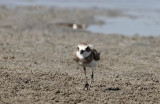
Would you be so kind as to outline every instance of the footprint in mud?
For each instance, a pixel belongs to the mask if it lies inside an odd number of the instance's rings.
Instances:
[[[111,88],[107,88],[106,90],[111,91],[117,91],[122,90],[118,87],[109,87]]]

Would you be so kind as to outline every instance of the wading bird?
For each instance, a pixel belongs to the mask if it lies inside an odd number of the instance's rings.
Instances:
[[[100,53],[98,53],[96,49],[95,50],[91,44],[81,43],[79,43],[77,48],[74,52],[73,54],[73,58],[78,64],[79,65],[83,67],[86,80],[85,87],[84,85],[84,90],[87,89],[87,90],[89,89],[89,85],[87,79],[86,71],[86,67],[91,67],[92,71],[91,76],[91,83],[93,83],[94,75],[94,71],[96,67],[97,63],[100,59]]]

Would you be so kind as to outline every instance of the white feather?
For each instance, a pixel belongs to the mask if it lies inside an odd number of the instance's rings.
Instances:
[[[84,50],[88,47],[84,45],[78,45],[79,49],[76,53],[77,57],[80,59],[84,59],[84,58],[89,56],[91,53],[92,52],[84,52],[81,54],[80,55],[80,50]],[[83,62],[79,62],[79,66],[80,65],[84,67],[92,67],[90,68],[95,69],[96,65],[97,65],[98,61],[95,61],[94,59],[90,62],[92,63],[86,64],[81,63]],[[93,49],[93,45],[89,44],[87,45],[92,49]]]
[[[77,24],[73,24],[73,29],[77,29],[78,28]]]
[[[93,51],[93,45],[89,44],[88,45]]]
[[[83,59],[84,59],[84,58],[89,56],[91,52],[83,52],[81,55],[79,51],[77,51],[76,53],[78,57],[78,58]]]

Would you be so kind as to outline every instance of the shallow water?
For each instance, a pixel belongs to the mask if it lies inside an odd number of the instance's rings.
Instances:
[[[37,5],[54,6],[59,7],[72,8],[76,7],[77,8],[88,8],[95,7],[102,8],[106,8],[123,9],[160,9],[160,1],[158,0],[0,0],[0,5],[13,5],[11,6],[19,5]]]
[[[108,34],[112,34],[116,33],[126,35],[132,35],[149,36],[160,36],[160,22],[158,19],[156,22],[156,20],[144,17],[142,17],[134,19],[127,17],[119,17],[115,18],[103,17],[105,22],[105,24],[103,25],[92,25],[88,27],[88,30],[93,32],[100,33]]]
[[[35,5],[39,5],[52,6],[66,8],[72,9],[73,8],[82,8],[84,9],[96,7],[101,8],[111,9],[128,10],[124,13],[127,15],[131,15],[136,17],[138,18],[130,18],[126,16],[127,17],[124,16],[115,18],[105,17],[95,17],[95,20],[100,19],[101,19],[106,23],[103,25],[93,25],[89,26],[88,30],[92,32],[105,33],[103,34],[113,33],[117,33],[127,35],[132,35],[137,34],[145,36],[151,35],[154,36],[160,36],[160,0],[13,0],[0,0],[0,5],[16,6],[18,5],[22,6]]]

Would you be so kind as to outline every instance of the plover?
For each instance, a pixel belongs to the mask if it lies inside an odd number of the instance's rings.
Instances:
[[[70,27],[75,30],[80,29],[86,29],[87,27],[87,25],[86,24],[82,24],[70,23],[55,23],[58,25]]]
[[[86,29],[88,27],[84,24],[71,24],[71,26],[74,30],[79,29]]]
[[[97,63],[100,59],[100,53],[98,53],[96,49],[95,50],[91,44],[81,43],[79,43],[77,48],[73,53],[73,58],[78,64],[79,65],[83,67],[86,80],[86,82],[84,88],[85,89],[87,88],[88,91],[89,85],[87,79],[86,71],[86,67],[91,67],[92,71],[91,76],[91,83],[93,82],[94,76],[94,71],[96,67]]]

